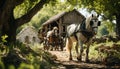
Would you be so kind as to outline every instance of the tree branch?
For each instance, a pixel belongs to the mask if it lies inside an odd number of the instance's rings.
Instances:
[[[16,6],[22,3],[23,3],[24,0],[16,0],[14,1]]]
[[[43,5],[49,2],[51,0],[40,0],[40,2],[39,3],[34,6],[36,7],[33,8],[27,13],[20,18],[16,19],[16,21],[17,27],[18,27],[26,23],[31,20],[32,17],[41,9],[42,9]]]

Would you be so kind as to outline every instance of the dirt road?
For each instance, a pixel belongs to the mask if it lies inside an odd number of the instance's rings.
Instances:
[[[75,57],[74,55],[73,61],[69,61],[68,58],[68,53],[67,55],[66,51],[49,51],[52,55],[56,55],[57,57],[57,58],[55,62],[57,66],[58,67],[54,67],[51,69],[120,69],[120,66],[107,66],[103,64],[90,62],[91,63],[79,62],[75,59]]]

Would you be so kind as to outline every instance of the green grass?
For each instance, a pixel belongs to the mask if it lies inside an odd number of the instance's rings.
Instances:
[[[107,42],[96,44],[97,43],[93,43],[90,47],[89,54],[89,59],[93,59],[96,60],[101,61],[105,58],[107,57],[107,53],[103,53],[99,52],[96,50],[94,49],[97,47],[101,45],[110,46],[110,47],[115,43],[111,41],[112,42],[105,41]],[[74,43],[72,53],[73,53],[73,57],[76,58],[76,54],[77,56],[75,49],[75,44],[77,43]],[[116,56],[120,58],[120,54],[114,54],[115,58]],[[84,54],[86,54],[86,49],[84,49]],[[116,43],[116,44],[120,44],[120,41]],[[80,50],[80,45],[78,50],[79,52]],[[84,55],[83,60],[85,56],[86,55]],[[84,44],[84,46],[85,46],[85,45]]]
[[[24,44],[17,42],[16,45],[11,44],[10,46],[7,46],[7,49],[9,49],[8,53],[9,52],[13,50],[16,50],[20,52],[19,55],[25,58],[27,62],[23,62],[19,65],[20,66],[16,68],[15,65],[12,64],[8,66],[7,65],[8,69],[41,69],[50,68],[52,65],[52,57],[51,59],[52,55],[50,53],[46,52],[40,48],[44,47],[43,46],[39,44],[35,43],[34,45],[32,44],[29,45],[29,46],[33,51],[30,50],[29,52],[29,49],[26,48],[25,44]],[[6,64],[5,66],[2,61],[1,60],[2,59],[0,59],[0,65],[0,69],[5,69],[6,68]],[[3,54],[5,52],[0,50],[0,54],[1,54]],[[4,56],[0,55],[0,57],[1,58],[1,57],[2,57]],[[22,56],[23,55],[25,56]]]

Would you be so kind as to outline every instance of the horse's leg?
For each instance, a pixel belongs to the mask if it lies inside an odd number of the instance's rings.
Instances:
[[[54,51],[53,50],[54,45],[53,42],[49,42],[50,51]]]
[[[55,41],[56,49],[58,51],[59,51],[59,47],[57,37]]]
[[[80,33],[78,33],[77,36],[78,42],[77,40],[78,44],[79,46],[80,44],[80,54],[78,54],[77,59],[79,61],[83,60],[82,59],[83,47],[83,43],[80,39]]]
[[[53,51],[54,45],[54,41],[52,37],[52,36],[48,38],[50,38],[49,43],[50,51]]]
[[[90,44],[87,45],[86,54],[85,61],[88,62],[89,62],[89,50]]]
[[[45,36],[45,43],[47,51],[49,51],[49,47],[50,49],[49,44],[50,37],[48,35],[48,31],[47,34]]]
[[[48,50],[48,41],[46,39],[44,44],[45,46],[45,50],[49,51]]]
[[[55,49],[57,52],[58,48],[56,42],[55,45]]]
[[[80,46],[80,53],[78,57],[77,58],[78,61],[82,61],[82,57],[83,49],[83,43],[79,40],[78,39],[78,43]]]
[[[76,49],[77,58],[77,60],[79,56],[78,47],[78,42],[76,42],[75,51]]]
[[[57,45],[57,41],[55,37],[54,42],[54,47],[56,51],[58,50]]]
[[[45,39],[43,43],[44,49],[45,51],[47,47],[46,41]]]
[[[60,50],[61,51],[63,51],[63,42],[61,38],[59,38],[59,42],[58,43]]]
[[[66,48],[69,54],[69,60],[72,60],[72,51],[71,53],[72,46],[72,42],[70,38],[67,38],[66,44]]]
[[[64,45],[62,41],[60,44],[60,48],[62,52],[63,50],[63,46],[64,48],[63,44]]]

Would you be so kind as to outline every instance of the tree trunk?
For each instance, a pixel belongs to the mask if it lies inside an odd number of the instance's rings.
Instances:
[[[16,2],[13,0],[6,0],[3,2],[1,3],[3,4],[2,9],[0,9],[1,12],[0,13],[1,17],[0,15],[1,22],[0,20],[1,27],[0,25],[1,35],[0,36],[8,35],[7,36],[9,37],[5,40],[7,40],[7,43],[14,42],[15,41],[15,37],[14,36],[16,32],[15,29],[16,31],[15,20],[13,14],[14,7],[16,6]]]
[[[4,11],[2,15],[3,15],[2,22],[3,20],[2,28],[1,29],[2,31],[1,32],[2,36],[7,35],[9,37],[5,40],[7,40],[7,44],[12,43],[10,42],[15,42],[16,40],[16,29],[17,29],[15,21],[13,14],[13,8],[15,7],[11,7],[9,8],[8,8]],[[10,9],[12,10],[9,10]]]
[[[2,34],[3,36],[6,35],[9,37],[5,40],[7,40],[7,44],[12,43],[14,43],[16,40],[16,31],[17,27],[16,29],[16,23],[14,23],[14,20],[9,21],[11,22],[7,22],[10,24],[6,25],[3,25],[2,30]],[[8,27],[9,27],[9,28],[8,29]]]
[[[120,14],[117,14],[116,17],[116,33],[120,38]]]
[[[23,2],[25,0],[0,0],[0,37],[6,34],[8,37],[6,40],[7,40],[7,44],[12,43],[14,43],[16,40],[16,31],[18,27],[30,21],[33,16],[41,9],[42,9],[43,5],[49,2],[51,0],[39,0],[41,1],[37,4],[29,11],[24,15],[21,17],[17,19],[14,19],[13,11],[15,7]],[[0,39],[1,41],[1,37]]]

